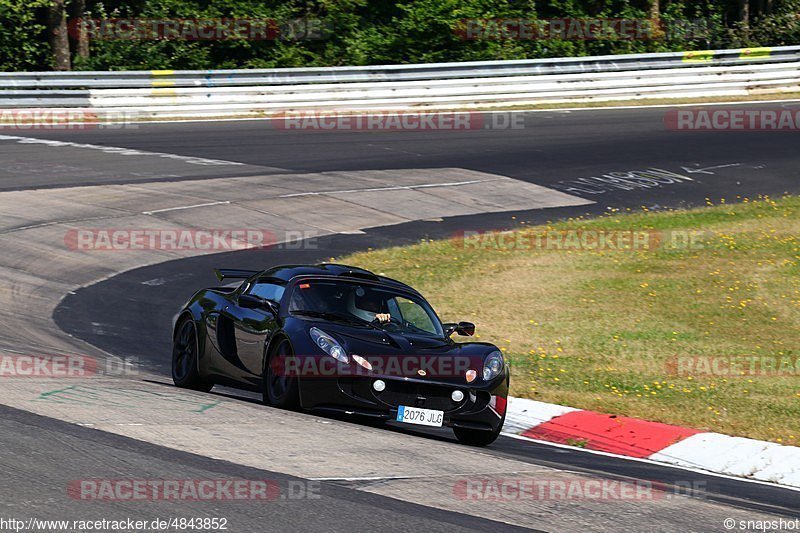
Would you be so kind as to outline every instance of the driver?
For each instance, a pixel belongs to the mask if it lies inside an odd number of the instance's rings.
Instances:
[[[382,323],[386,323],[391,321],[391,315],[388,313],[384,313],[384,301],[376,291],[368,291],[361,287],[357,287],[352,294],[352,307],[349,311],[356,316],[369,322],[378,321]]]

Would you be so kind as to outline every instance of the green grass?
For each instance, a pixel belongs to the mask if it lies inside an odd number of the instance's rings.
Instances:
[[[800,197],[775,199],[762,198],[686,211],[618,213],[592,220],[571,220],[545,227],[529,227],[520,221],[518,231],[523,237],[547,230],[585,229],[678,230],[704,230],[703,247],[628,251],[513,250],[465,245],[463,241],[424,241],[414,246],[373,251],[341,258],[342,262],[360,265],[411,284],[427,296],[444,320],[471,320],[477,324],[479,339],[499,345],[512,365],[512,395],[789,444],[800,444],[800,371],[779,376],[677,376],[669,367],[676,356],[761,356],[800,359]]]

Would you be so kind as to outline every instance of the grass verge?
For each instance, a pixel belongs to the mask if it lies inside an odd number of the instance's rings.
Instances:
[[[477,324],[479,339],[499,345],[512,365],[512,395],[799,446],[800,442],[800,197],[776,199],[764,198],[685,211],[618,213],[592,220],[571,220],[547,226],[529,227],[524,224],[498,241],[494,235],[443,241],[424,241],[414,246],[371,251],[339,259],[407,282],[426,295],[444,320],[471,320]],[[626,250],[553,249],[530,245],[537,234],[572,231],[649,231],[651,237],[686,236],[688,231],[700,239],[691,246],[672,245]],[[757,356],[755,370],[732,371],[726,362],[732,357],[741,362]],[[776,372],[768,369],[763,361],[777,362]],[[524,243],[515,249],[508,242]],[[716,361],[718,369],[705,366]]]

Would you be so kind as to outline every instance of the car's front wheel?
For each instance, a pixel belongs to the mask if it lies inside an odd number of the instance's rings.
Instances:
[[[186,319],[179,327],[173,341],[172,362],[172,375],[174,383],[177,387],[207,392],[213,388],[213,384],[206,381],[200,376],[198,369],[198,359],[199,349],[196,328],[192,319]]]
[[[296,410],[300,408],[299,393],[299,388],[296,376],[292,376],[287,370],[286,359],[293,356],[292,348],[288,340],[282,338],[270,351],[269,355],[265,360],[265,366],[262,376],[262,400],[265,405],[291,410]]]

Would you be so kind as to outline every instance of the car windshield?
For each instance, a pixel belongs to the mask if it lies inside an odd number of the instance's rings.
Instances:
[[[321,314],[370,323],[379,323],[376,319],[378,314],[389,314],[392,320],[384,326],[404,332],[438,336],[443,336],[443,330],[440,322],[427,302],[418,297],[386,287],[347,281],[319,280],[309,280],[296,284],[289,303],[289,312],[295,314]]]
[[[260,297],[275,302],[280,302],[284,292],[285,288],[283,285],[276,283],[272,280],[268,279],[260,279],[254,283],[245,282],[247,283],[244,292],[251,295]]]

